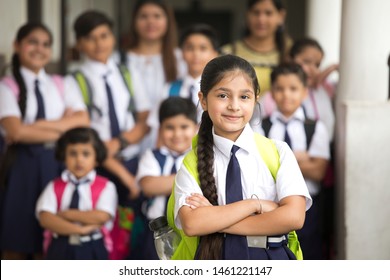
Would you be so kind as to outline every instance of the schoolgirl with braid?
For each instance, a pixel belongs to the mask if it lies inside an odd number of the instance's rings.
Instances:
[[[254,69],[246,60],[232,55],[224,55],[211,60],[206,66],[202,74],[199,99],[204,111],[197,138],[193,142],[193,148],[187,155],[175,179],[173,217],[175,227],[183,232],[182,239],[188,246],[179,246],[177,252],[182,251],[184,247],[190,248],[194,243],[189,239],[198,236],[195,255],[182,254],[180,258],[211,259],[295,259],[296,257],[287,245],[287,234],[291,231],[301,228],[305,219],[305,212],[311,205],[312,201],[293,153],[286,143],[269,139],[254,133],[248,123],[252,116],[259,94],[259,86]],[[277,158],[278,169],[276,174],[268,167],[271,158]],[[168,208],[168,221],[170,217]]]
[[[0,83],[0,127],[1,137],[5,140],[6,150],[1,162],[0,179],[2,205],[1,218],[1,243],[2,259],[15,259],[38,258],[42,250],[42,231],[34,215],[35,204],[40,193],[48,182],[60,174],[62,167],[54,158],[54,143],[65,131],[76,126],[89,126],[88,116],[84,103],[75,90],[76,84],[72,84],[58,76],[49,76],[44,69],[51,59],[51,47],[53,39],[47,27],[39,23],[27,23],[18,30],[14,44],[14,53],[12,59],[12,75],[3,78]]]

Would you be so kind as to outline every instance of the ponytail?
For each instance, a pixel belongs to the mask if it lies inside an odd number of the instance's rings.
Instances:
[[[198,171],[200,183],[203,194],[209,201],[214,206],[218,205],[218,198],[214,175],[214,158],[212,128],[212,122],[207,111],[204,111],[202,115],[202,119],[198,135],[197,158],[198,156]],[[222,255],[223,234],[219,233],[214,233],[208,235],[202,236],[197,253],[197,259],[221,259]]]

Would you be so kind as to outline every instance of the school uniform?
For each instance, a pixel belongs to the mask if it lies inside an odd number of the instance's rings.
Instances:
[[[194,103],[197,108],[197,118],[199,124],[200,122],[203,110],[199,102],[198,94],[200,90],[200,83],[201,77],[194,78],[190,75],[186,75],[183,79],[179,80],[182,82],[177,96],[184,98],[189,98]],[[157,139],[159,124],[160,126],[159,119],[159,109],[161,104],[165,99],[169,98],[172,94],[170,93],[172,89],[173,83],[166,83],[163,88],[161,98],[154,104],[156,104],[151,111],[149,115],[147,120],[147,124],[151,127],[152,131],[151,134],[154,138],[154,143],[156,143]]]
[[[104,227],[108,230],[112,229],[117,206],[117,195],[115,187],[113,183],[108,181],[99,196],[94,209],[91,194],[91,185],[94,181],[97,173],[94,169],[84,177],[78,179],[66,169],[61,175],[61,179],[66,183],[60,204],[60,208],[58,211],[57,198],[54,188],[53,181],[49,183],[42,193],[37,202],[35,212],[37,219],[42,211],[49,212],[55,215],[60,211],[69,210],[73,194],[76,188],[75,183],[80,182],[78,186],[79,199],[78,204],[78,210],[83,211],[99,210],[107,213],[113,218],[105,223]],[[101,232],[97,231],[89,235],[79,237],[78,235],[74,238],[79,238],[80,244],[76,245],[72,245],[71,236],[60,236],[54,233],[47,254],[47,259],[108,259],[108,254],[103,241],[103,236]]]
[[[316,122],[315,130],[309,147],[307,147],[306,138],[304,127],[305,115],[303,109],[299,108],[288,120],[277,110],[270,117],[272,124],[268,137],[273,139],[284,140],[286,128],[285,124],[282,122],[288,122],[287,128],[288,134],[291,140],[291,149],[294,151],[307,151],[310,157],[322,158],[328,160],[330,159],[329,140],[327,130],[324,124],[320,121]],[[309,192],[313,199],[313,205],[306,215],[305,223],[302,229],[297,232],[302,247],[304,258],[307,259],[321,259],[322,252],[321,243],[320,201],[319,196],[321,188],[320,182],[305,178],[305,181],[308,188]]]
[[[162,98],[163,92],[163,88],[166,82],[166,79],[163,64],[163,59],[161,54],[147,55],[138,54],[130,51],[126,55],[126,64],[131,73],[138,73],[141,82],[144,86],[146,90],[146,96],[148,97],[151,104],[159,104],[159,102]],[[187,66],[182,57],[181,49],[175,48],[174,53],[176,59],[177,75],[177,79],[183,78],[187,73]],[[157,131],[153,128],[142,142],[141,147],[142,152],[146,151],[149,148],[155,148],[155,141],[157,138]],[[151,107],[151,115],[156,109],[156,107]]]
[[[254,139],[254,133],[248,123],[241,134],[235,142],[219,136],[215,134],[213,128],[214,152],[214,174],[217,191],[219,205],[226,205],[226,177],[233,144],[240,148],[235,154],[240,166],[242,190],[242,199],[250,199],[253,194],[257,195],[259,198],[278,202],[284,198],[291,195],[300,195],[306,197],[306,210],[310,208],[312,201],[294,156],[292,152],[285,143],[278,141],[274,141],[276,147],[280,156],[280,167],[277,174],[277,178],[275,182],[266,164],[260,155]],[[185,205],[189,206],[184,200],[193,193],[197,193],[202,194],[200,187],[194,178],[187,169],[185,165],[182,165],[176,176],[175,185],[175,198],[174,217],[177,228],[182,229],[178,213],[180,208]],[[291,257],[286,250],[283,243],[283,247],[267,250],[263,248],[248,247],[251,259],[264,259],[273,258],[290,259]]]
[[[7,174],[7,182],[5,186],[2,222],[1,249],[29,254],[42,252],[42,230],[33,215],[37,198],[46,184],[51,180],[59,175],[63,166],[55,160],[53,147],[55,143],[43,143],[39,144],[15,144],[16,156]],[[64,79],[64,92],[62,93],[51,77],[41,70],[36,74],[22,66],[20,70],[26,85],[27,93],[27,100],[25,118],[21,121],[25,124],[33,124],[36,120],[38,109],[38,100],[35,93],[35,81],[38,80],[38,87],[43,100],[45,120],[56,120],[62,117],[66,108],[76,111],[85,110],[85,106],[80,97],[75,92],[72,84]],[[4,82],[0,82],[0,119],[11,117],[21,118],[21,113],[18,104],[17,96]],[[1,129],[4,136],[5,131]]]
[[[334,141],[333,140],[335,121],[335,117],[331,99],[324,87],[320,86],[314,89],[310,89],[308,97],[303,101],[302,105],[304,108],[307,118],[315,120],[320,120],[325,126],[327,130],[329,137],[330,141]]]
[[[137,176],[137,181],[138,181],[147,176],[159,177],[162,176],[168,176],[172,174],[175,174],[180,167],[184,158],[185,154],[178,154],[174,151],[169,150],[168,148],[163,146],[159,149],[147,150],[140,159]],[[165,216],[166,214],[167,203],[169,196],[160,195],[148,199],[143,205],[143,211],[145,215],[147,224],[152,220],[161,216]],[[141,259],[159,259],[154,244],[153,232],[147,229],[145,236]]]

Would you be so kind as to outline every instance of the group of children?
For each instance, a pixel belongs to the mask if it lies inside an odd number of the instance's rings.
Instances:
[[[320,60],[313,62],[317,69],[323,54],[321,48],[308,44],[295,45],[295,63],[279,65],[271,75],[271,92],[276,108],[264,122],[263,111],[256,113],[261,97],[255,70],[246,60],[233,55],[218,56],[219,41],[215,32],[209,25],[198,24],[185,29],[180,39],[180,50],[174,48],[174,28],[171,10],[161,1],[138,1],[134,9],[130,39],[127,50],[116,54],[112,22],[102,12],[90,11],[80,14],[74,25],[78,49],[84,60],[77,70],[64,78],[46,74],[44,67],[50,60],[52,37],[45,25],[28,23],[19,29],[15,41],[11,75],[0,82],[0,126],[7,149],[1,160],[1,243],[2,259],[40,258],[61,259],[157,259],[152,234],[147,227],[148,221],[166,214],[171,218],[171,225],[185,236],[201,236],[191,258],[208,259],[296,259],[289,246],[289,233],[297,229],[305,257],[318,259],[321,250],[315,240],[320,239],[317,196],[329,159],[329,132],[334,128],[322,125],[323,113],[312,102],[317,98],[304,54],[311,47],[321,52]],[[257,131],[275,139],[264,144],[265,138],[259,138]],[[235,169],[235,180],[228,178],[234,165]],[[269,163],[277,158],[277,168],[271,168]],[[300,106],[308,102],[305,110]],[[313,98],[306,102],[311,93]]]

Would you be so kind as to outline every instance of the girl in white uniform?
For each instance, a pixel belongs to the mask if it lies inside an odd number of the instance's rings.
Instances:
[[[60,174],[61,168],[60,163],[55,161],[53,149],[54,143],[62,133],[71,128],[76,126],[89,124],[86,109],[81,97],[77,95],[71,83],[58,77],[54,78],[45,73],[44,68],[50,60],[52,40],[51,33],[44,25],[28,23],[20,28],[17,34],[14,46],[15,51],[12,60],[12,71],[13,75],[5,78],[0,83],[0,128],[7,145],[1,168],[3,205],[1,235],[1,248],[4,259],[23,259],[31,256],[38,257],[42,250],[42,231],[33,214],[36,201],[44,186],[52,179]]]
[[[284,234],[302,227],[305,216],[305,210],[311,206],[311,199],[298,165],[292,152],[285,143],[273,141],[279,154],[280,165],[275,181],[256,147],[255,136],[248,123],[252,116],[259,93],[259,87],[254,69],[247,61],[236,56],[226,55],[211,60],[206,66],[202,75],[199,99],[204,111],[198,135],[198,143],[196,149],[199,184],[184,164],[177,174],[175,189],[175,225],[182,229],[187,236],[201,236],[196,258],[203,259],[291,259],[295,258],[283,239]],[[267,238],[267,244],[260,246],[249,237],[255,236],[260,240],[263,236],[276,236],[283,241],[274,246],[270,246],[271,239]]]

